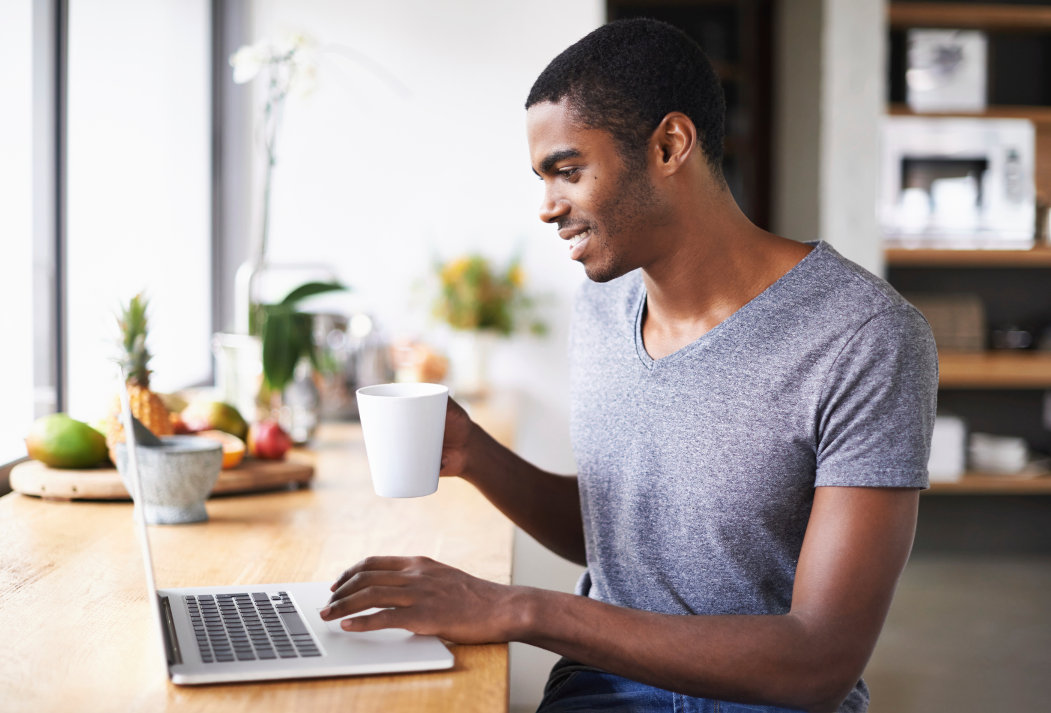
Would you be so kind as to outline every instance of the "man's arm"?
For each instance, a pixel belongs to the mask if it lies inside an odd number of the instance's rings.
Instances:
[[[666,615],[618,607],[568,594],[493,584],[424,558],[371,558],[350,569],[333,585],[333,602],[322,618],[338,618],[372,607],[391,607],[380,612],[346,620],[342,627],[354,632],[395,626],[464,643],[523,641],[634,680],[696,696],[788,706],[816,711],[833,711],[858,681],[876,642],[913,540],[919,495],[915,489],[821,487],[817,490],[797,569],[791,609],[786,615],[740,616],[694,616]]]
[[[458,475],[472,483],[499,509],[520,527],[543,545],[557,554],[577,564],[585,564],[585,551],[577,477],[552,474],[537,468],[500,444],[470,419],[463,408],[450,399],[447,411],[441,475]]]

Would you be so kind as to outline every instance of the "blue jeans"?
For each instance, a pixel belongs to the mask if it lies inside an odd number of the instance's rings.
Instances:
[[[772,713],[799,713],[792,709],[770,706],[752,705],[697,698],[653,687],[566,660],[562,658],[553,668],[537,713]]]

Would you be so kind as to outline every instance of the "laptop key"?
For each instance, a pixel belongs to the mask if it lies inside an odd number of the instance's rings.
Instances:
[[[282,621],[290,634],[308,634],[309,630],[305,625],[298,613],[293,610],[293,612],[280,614]]]

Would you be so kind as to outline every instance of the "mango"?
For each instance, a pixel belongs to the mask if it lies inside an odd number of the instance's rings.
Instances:
[[[182,420],[188,430],[192,433],[208,430],[217,430],[226,432],[243,440],[247,436],[248,425],[237,409],[228,403],[201,399],[191,402],[180,414]]]
[[[33,423],[25,440],[29,456],[52,467],[61,468],[89,468],[97,466],[107,458],[107,449],[104,435],[94,428],[63,413],[57,413],[39,418]]]

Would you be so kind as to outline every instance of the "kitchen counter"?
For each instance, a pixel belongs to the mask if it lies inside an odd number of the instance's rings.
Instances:
[[[0,700],[5,711],[242,711],[339,710],[396,712],[508,710],[508,650],[506,645],[451,646],[456,664],[450,671],[179,688],[168,681],[146,597],[143,567],[128,502],[57,502],[12,493],[0,498],[0,632]],[[210,521],[200,524],[149,528],[158,587],[334,580],[343,569],[368,555],[426,555],[495,582],[510,583],[513,525],[466,482],[444,477],[436,495],[415,499],[382,499],[372,493],[360,428],[355,424],[324,424],[310,451],[317,473],[307,489],[211,498],[207,504]]]

